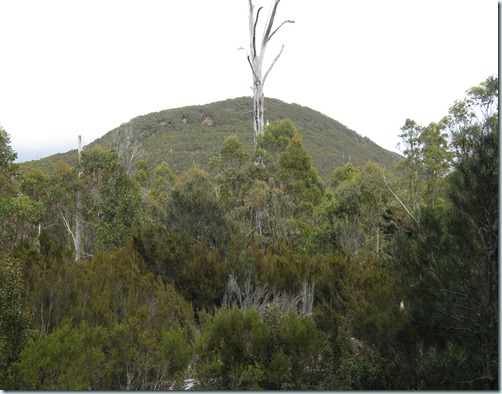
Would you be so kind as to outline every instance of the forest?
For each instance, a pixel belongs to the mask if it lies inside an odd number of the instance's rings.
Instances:
[[[498,77],[491,75],[456,101],[442,119],[424,126],[408,118],[402,127],[400,148],[404,156],[395,169],[370,161],[357,166],[349,160],[331,170],[329,182],[320,177],[295,123],[289,118],[271,119],[253,152],[231,131],[204,169],[196,164],[176,175],[166,162],[154,165],[131,152],[132,147],[118,141],[114,149],[96,144],[76,152],[73,163],[60,160],[51,172],[17,163],[8,132],[0,128],[0,388],[8,390],[367,390],[460,390],[499,389],[498,199],[499,181]]]

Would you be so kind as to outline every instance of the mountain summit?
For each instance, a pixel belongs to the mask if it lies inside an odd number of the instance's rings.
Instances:
[[[112,130],[89,145],[99,144],[113,148],[126,145],[135,152],[135,160],[144,159],[152,168],[164,161],[168,163],[174,173],[179,174],[195,163],[204,169],[212,156],[217,155],[226,137],[233,134],[237,135],[247,149],[251,152],[253,148],[252,102],[250,97],[241,97],[202,105],[197,105],[159,111],[136,117]],[[288,104],[277,99],[267,98],[265,104],[265,120],[270,121],[289,117],[295,124],[312,158],[312,162],[323,179],[327,182],[333,169],[350,161],[357,165],[362,164],[370,160],[392,169],[400,159],[400,155],[380,147],[366,137],[361,136],[337,121],[319,112],[297,104]],[[75,151],[71,151],[64,154],[57,154],[41,160],[45,162],[44,167],[51,167],[59,158],[69,162]]]

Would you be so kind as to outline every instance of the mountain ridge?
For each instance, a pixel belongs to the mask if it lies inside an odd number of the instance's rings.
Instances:
[[[204,169],[207,165],[211,157],[218,153],[226,137],[233,134],[237,135],[247,150],[252,153],[253,145],[252,118],[252,99],[248,97],[239,97],[201,105],[194,105],[163,110],[137,116],[104,134],[85,147],[99,144],[118,150],[119,146],[128,145],[129,149],[135,149],[137,159],[144,159],[152,168],[164,161],[168,163],[174,173],[179,174],[195,163]],[[363,164],[369,160],[374,161],[387,168],[394,168],[401,156],[382,147],[339,122],[316,110],[294,103],[289,104],[275,98],[268,98],[265,102],[265,119],[272,121],[289,117],[295,124],[312,158],[312,162],[325,182],[329,182],[330,173],[338,166],[350,161],[357,165]],[[60,159],[72,164],[76,161],[76,149],[63,153],[55,154],[38,160],[22,163],[27,166],[40,166],[51,173]]]

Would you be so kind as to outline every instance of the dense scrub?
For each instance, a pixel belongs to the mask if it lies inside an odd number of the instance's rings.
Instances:
[[[259,166],[236,134],[227,137],[204,171],[195,165],[177,177],[166,162],[151,168],[145,160],[130,161],[132,146],[117,146],[115,151],[98,145],[83,150],[80,162],[58,164],[54,173],[17,168],[7,132],[0,130],[0,385],[3,389],[44,390],[126,389],[163,390],[190,387],[197,389],[343,390],[350,389],[498,389],[498,79],[490,77],[453,105],[448,117],[424,127],[408,119],[402,129],[404,159],[393,173],[373,162],[357,165],[350,162],[332,169],[330,184],[321,181],[295,125],[289,118],[270,122],[257,153],[265,164]],[[187,122],[196,115],[186,111]]]

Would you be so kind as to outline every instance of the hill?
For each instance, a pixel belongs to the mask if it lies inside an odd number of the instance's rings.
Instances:
[[[137,151],[136,157],[147,161],[152,168],[164,161],[168,163],[174,173],[179,174],[184,171],[191,165],[196,164],[203,168],[207,165],[211,156],[217,154],[225,138],[235,133],[251,153],[253,138],[252,127],[252,100],[246,96],[207,104],[165,110],[136,117],[103,135],[89,145],[101,144],[112,148],[127,143]],[[313,163],[322,178],[327,182],[333,169],[351,160],[356,166],[369,160],[374,161],[388,168],[393,168],[402,157],[377,145],[366,137],[361,136],[340,123],[315,110],[296,104],[288,104],[276,99],[266,99],[265,108],[266,119],[271,121],[288,117],[295,123],[307,149],[311,155]],[[31,166],[40,166],[51,172],[59,159],[73,164],[76,157],[76,150],[55,155],[34,162],[24,163]]]

